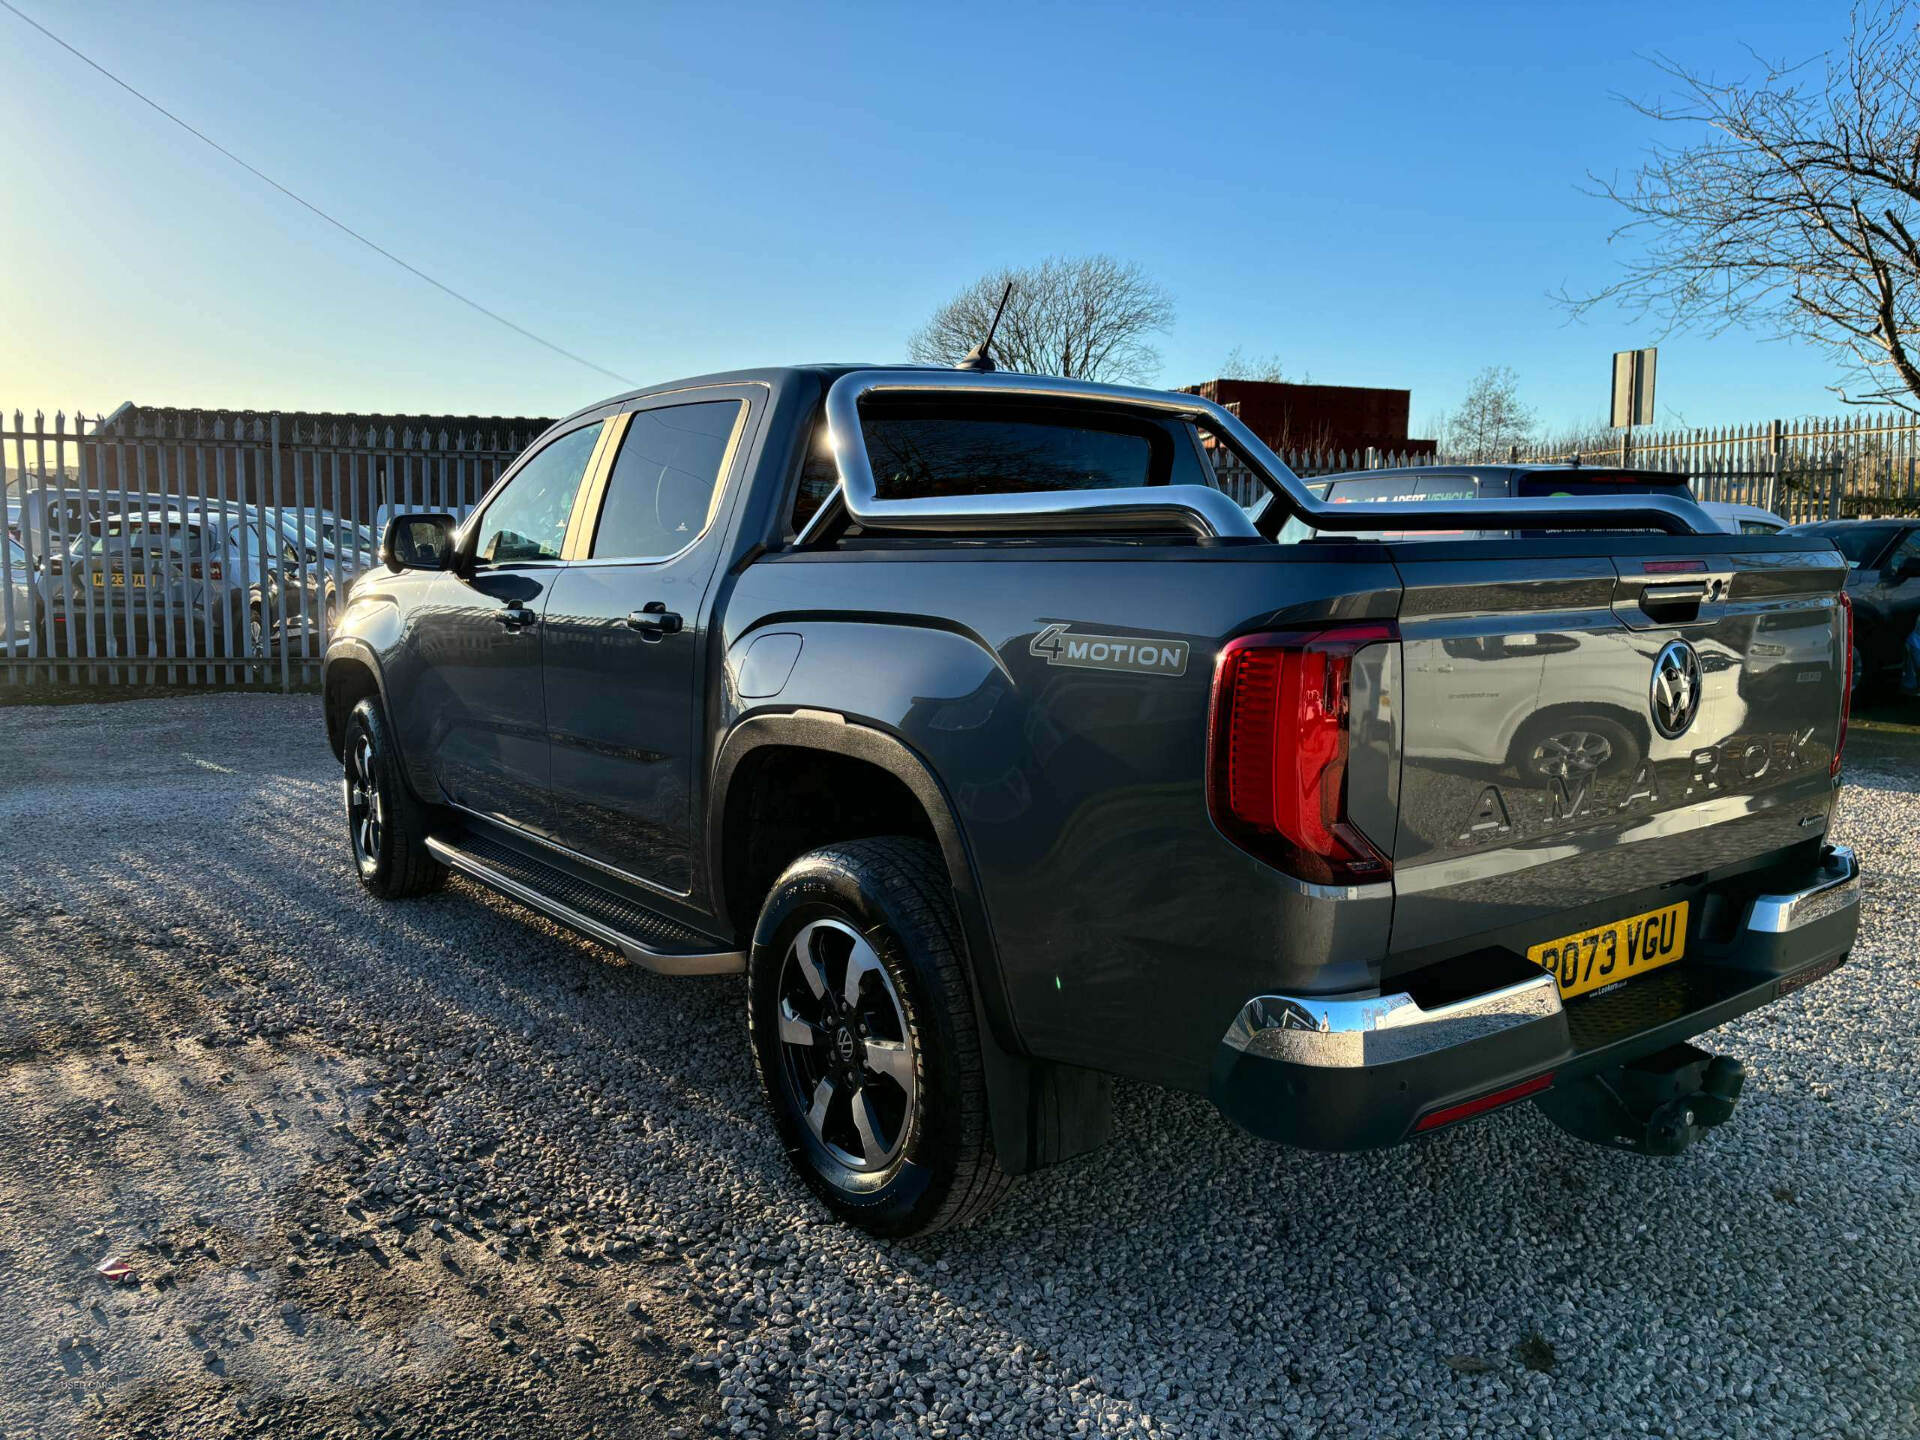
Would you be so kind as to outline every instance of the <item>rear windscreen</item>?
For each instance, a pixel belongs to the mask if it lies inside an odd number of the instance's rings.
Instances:
[[[878,497],[887,500],[978,494],[1008,494],[1114,488],[1136,488],[1155,483],[1154,443],[1146,434],[1035,421],[950,417],[867,418],[862,421]]]
[[[187,555],[203,555],[207,548],[207,539],[199,526],[153,523],[123,525],[117,521],[94,527],[95,533],[87,548],[87,553],[94,555],[117,555],[124,549],[156,556],[163,553],[176,558]]]
[[[1830,529],[1804,529],[1793,533],[1815,537],[1831,544],[1838,549],[1851,568],[1858,568],[1874,559],[1896,532],[1896,527],[1881,528],[1853,526],[1838,526]]]

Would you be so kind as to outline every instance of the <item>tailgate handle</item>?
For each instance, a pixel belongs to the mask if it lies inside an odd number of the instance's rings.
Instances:
[[[1646,586],[1641,592],[1639,602],[1642,609],[1648,613],[1688,610],[1696,612],[1702,603],[1725,601],[1730,591],[1730,582],[1721,576],[1706,580],[1679,582]]]
[[[1641,605],[1647,609],[1700,604],[1707,598],[1708,586],[1705,581],[1646,586],[1641,593]]]

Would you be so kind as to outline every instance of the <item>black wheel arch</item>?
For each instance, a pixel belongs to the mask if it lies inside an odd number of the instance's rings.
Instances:
[[[375,696],[388,717],[392,715],[387,699],[384,676],[377,657],[371,648],[355,640],[338,638],[330,645],[324,662],[322,682],[323,706],[328,743],[336,759],[342,756],[346,722],[359,699]]]
[[[1083,1153],[1106,1140],[1110,1127],[1110,1079],[1094,1072],[1034,1059],[1020,1036],[1005,990],[998,951],[971,854],[949,798],[928,763],[899,736],[826,710],[802,710],[752,715],[736,724],[721,746],[708,789],[705,870],[716,915],[731,915],[745,897],[727,895],[728,797],[735,779],[755,752],[774,745],[860,760],[896,778],[921,806],[946,865],[965,942],[964,961],[980,1027],[996,1151],[1007,1173],[1020,1174]]]

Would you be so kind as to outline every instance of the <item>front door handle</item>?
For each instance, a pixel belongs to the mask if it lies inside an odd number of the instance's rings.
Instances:
[[[521,601],[516,600],[510,602],[500,610],[495,612],[495,617],[502,625],[511,630],[527,629],[537,623],[538,616]]]
[[[655,639],[682,631],[683,621],[681,615],[667,610],[663,601],[651,601],[641,610],[630,612],[626,618],[626,623],[629,628],[639,631],[648,638]]]

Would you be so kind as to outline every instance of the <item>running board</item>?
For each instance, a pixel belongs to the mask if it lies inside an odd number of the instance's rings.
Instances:
[[[590,938],[620,951],[629,962],[664,975],[742,974],[747,966],[745,952],[714,950],[712,939],[621,896],[508,846],[483,837],[463,836],[456,842],[429,835],[426,842],[429,852],[448,868],[536,910]]]

